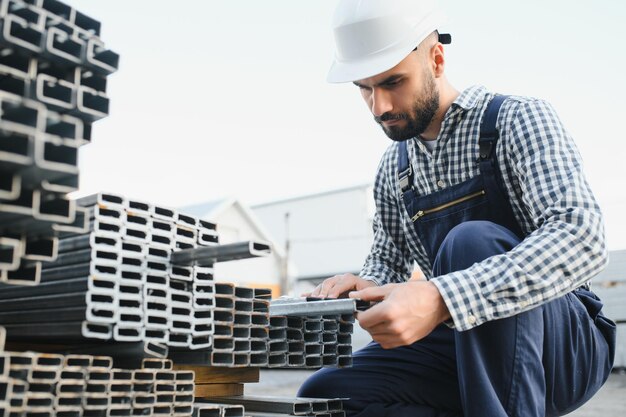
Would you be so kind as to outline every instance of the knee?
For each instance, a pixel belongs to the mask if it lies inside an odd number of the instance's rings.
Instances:
[[[468,268],[475,262],[479,262],[491,256],[504,253],[510,250],[520,242],[519,238],[512,232],[506,228],[495,223],[487,221],[467,221],[452,228],[443,241],[437,253],[433,272],[438,275]]]
[[[451,229],[442,243],[442,247],[446,245],[450,246],[465,247],[469,245],[474,246],[479,246],[487,242],[500,241],[503,243],[507,242],[513,246],[519,243],[519,238],[512,232],[508,229],[498,224],[489,221],[479,220],[474,220],[461,223]]]
[[[338,385],[335,380],[337,379],[335,373],[339,370],[330,368],[325,368],[316,372],[307,379],[302,385],[298,391],[297,396],[307,398],[336,398],[337,394],[336,392]]]

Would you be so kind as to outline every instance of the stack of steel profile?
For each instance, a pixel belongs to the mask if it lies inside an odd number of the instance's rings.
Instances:
[[[300,299],[277,299],[270,304],[269,352],[269,360],[268,367],[273,368],[289,367],[294,368],[317,368],[328,366],[348,367],[352,365],[352,338],[354,318],[354,312],[357,308],[364,308],[361,303],[354,300],[320,300],[313,302]]]
[[[270,358],[274,358],[269,367],[289,367],[320,368],[324,366],[335,366],[344,367],[351,366],[351,344],[352,324],[353,316],[347,314],[339,316],[330,315],[322,316],[273,316],[272,321],[275,325],[270,328]],[[286,354],[286,361],[281,360]],[[287,326],[283,326],[286,320]]]
[[[149,341],[187,348],[202,348],[211,346],[213,297],[212,269],[205,267],[179,267],[170,263],[172,252],[181,248],[193,248],[199,245],[217,245],[217,235],[214,224],[177,213],[173,210],[132,200],[110,193],[101,193],[79,199],[78,203],[86,209],[89,225],[87,232],[80,234],[64,233],[58,241],[59,255],[56,261],[48,264],[43,268],[40,285],[36,288],[11,288],[0,293],[0,323],[6,324],[10,340],[34,341],[53,336],[64,342],[81,341],[84,337],[125,342]],[[23,302],[28,302],[29,310],[23,312]],[[21,307],[20,315],[14,312]]]
[[[57,253],[56,234],[63,231],[79,231],[85,228],[85,212],[65,195],[78,189],[78,149],[91,140],[91,123],[108,115],[109,100],[106,94],[107,76],[117,70],[119,55],[106,49],[100,37],[100,23],[57,0],[1,0],[0,6],[0,281],[12,284],[36,285],[39,281],[42,262],[55,260]]]
[[[296,316],[287,316],[287,340],[288,348],[287,361],[289,367],[302,367],[306,366],[305,356],[304,333],[304,318]]]
[[[275,397],[245,396],[217,397],[198,400],[194,406],[199,411],[203,408],[210,404],[222,407],[225,405],[239,405],[245,409],[245,414],[251,417],[278,417],[298,415],[333,417],[345,417],[345,412],[343,409],[343,400],[336,398],[332,399],[312,398],[297,398]],[[220,414],[212,414],[208,411],[201,416],[212,417]],[[201,417],[198,411],[197,416]],[[239,416],[244,414],[235,414]],[[208,406],[206,409],[211,410]]]
[[[170,352],[170,356],[177,364],[207,366],[211,365],[223,367],[244,367],[248,366],[259,367],[268,365],[269,300],[272,292],[268,289],[256,289],[239,286],[226,282],[213,282],[197,277],[194,292],[194,331],[207,331],[207,336],[213,343],[199,344],[193,346],[198,352],[194,355],[183,349],[174,348]],[[268,255],[271,249],[270,245],[260,242],[243,242],[232,244],[190,248],[172,253],[172,269],[180,267],[182,273],[186,268],[205,275],[211,271],[214,263]],[[212,338],[208,333],[212,330]]]
[[[171,360],[145,359],[143,369],[135,372],[134,379],[136,396],[134,401],[136,405],[141,404],[147,408],[152,407],[152,412],[143,415],[183,416],[192,416],[194,399],[194,371],[181,371],[173,370],[173,364]],[[139,392],[143,394],[137,396]]]
[[[290,350],[289,348],[287,335],[288,327],[288,321],[287,316],[270,316],[269,337],[268,348],[269,352],[268,365],[269,368],[278,368],[287,366],[289,362],[288,355]]]
[[[212,348],[206,350],[207,356],[199,359],[199,362],[209,365],[229,367],[243,367],[247,366],[262,367],[268,364],[269,299],[264,298],[269,291],[264,289],[255,289],[224,282],[215,282],[214,287],[213,328],[214,332]],[[183,352],[174,356],[178,363],[183,363],[192,358]]]
[[[102,417],[109,416],[155,415],[187,417],[192,415],[193,407],[194,375],[193,371],[173,371],[171,361],[155,359],[146,360],[142,369],[125,369],[113,368],[112,358],[105,356],[44,354],[31,352],[3,352],[0,356],[0,395],[0,407],[3,411],[3,415],[14,416]]]
[[[268,255],[269,245],[253,241],[219,246],[215,225],[169,209],[133,200],[112,193],[100,193],[79,199],[78,203],[85,208],[89,222],[88,231],[82,234],[64,233],[58,240],[59,259],[43,267],[40,286],[32,288],[10,288],[0,293],[0,324],[6,324],[9,338],[12,342],[44,342],[52,338],[76,350],[74,345],[89,339],[99,339],[103,341],[163,343],[171,347],[180,363],[238,367],[245,366],[266,366],[268,362],[268,340],[270,291],[213,282],[213,263],[222,261]],[[198,351],[208,359],[190,361],[190,349]]]
[[[354,329],[355,316],[352,314],[342,314],[335,317],[338,323],[337,336],[337,349],[336,353],[337,365],[339,367],[351,367],[353,363],[352,336]],[[326,355],[326,352],[322,353]]]

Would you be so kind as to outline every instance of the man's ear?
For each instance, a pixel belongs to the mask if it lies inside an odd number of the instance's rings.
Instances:
[[[436,78],[443,76],[444,73],[445,63],[444,49],[441,43],[437,42],[431,49],[430,54],[430,61],[432,64],[433,73]]]

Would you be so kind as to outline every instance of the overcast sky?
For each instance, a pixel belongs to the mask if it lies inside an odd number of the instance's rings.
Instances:
[[[110,116],[94,124],[93,143],[81,149],[81,194],[104,190],[175,207],[226,197],[236,197],[248,203],[258,203],[374,181],[375,168],[389,142],[372,118],[354,85],[329,85],[324,80],[333,55],[330,22],[336,0],[70,0],[71,5],[102,22],[102,37],[107,46],[121,54],[120,70],[109,78]],[[625,134],[623,125],[626,91],[625,2],[621,0],[571,1],[443,0],[442,5],[449,18],[446,30],[453,34],[453,44],[446,47],[448,77],[458,90],[479,83],[496,92],[544,97],[554,105],[583,155],[587,176],[606,215],[610,249],[626,248]]]

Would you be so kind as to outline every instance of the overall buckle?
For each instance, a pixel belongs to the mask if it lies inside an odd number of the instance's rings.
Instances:
[[[490,159],[492,155],[494,149],[494,145],[499,137],[497,130],[493,137],[483,138],[479,142],[479,155],[482,160]]]
[[[400,187],[403,192],[407,190],[411,185],[409,180],[411,176],[412,172],[411,166],[409,166],[408,169],[403,172],[399,173],[399,181]]]

